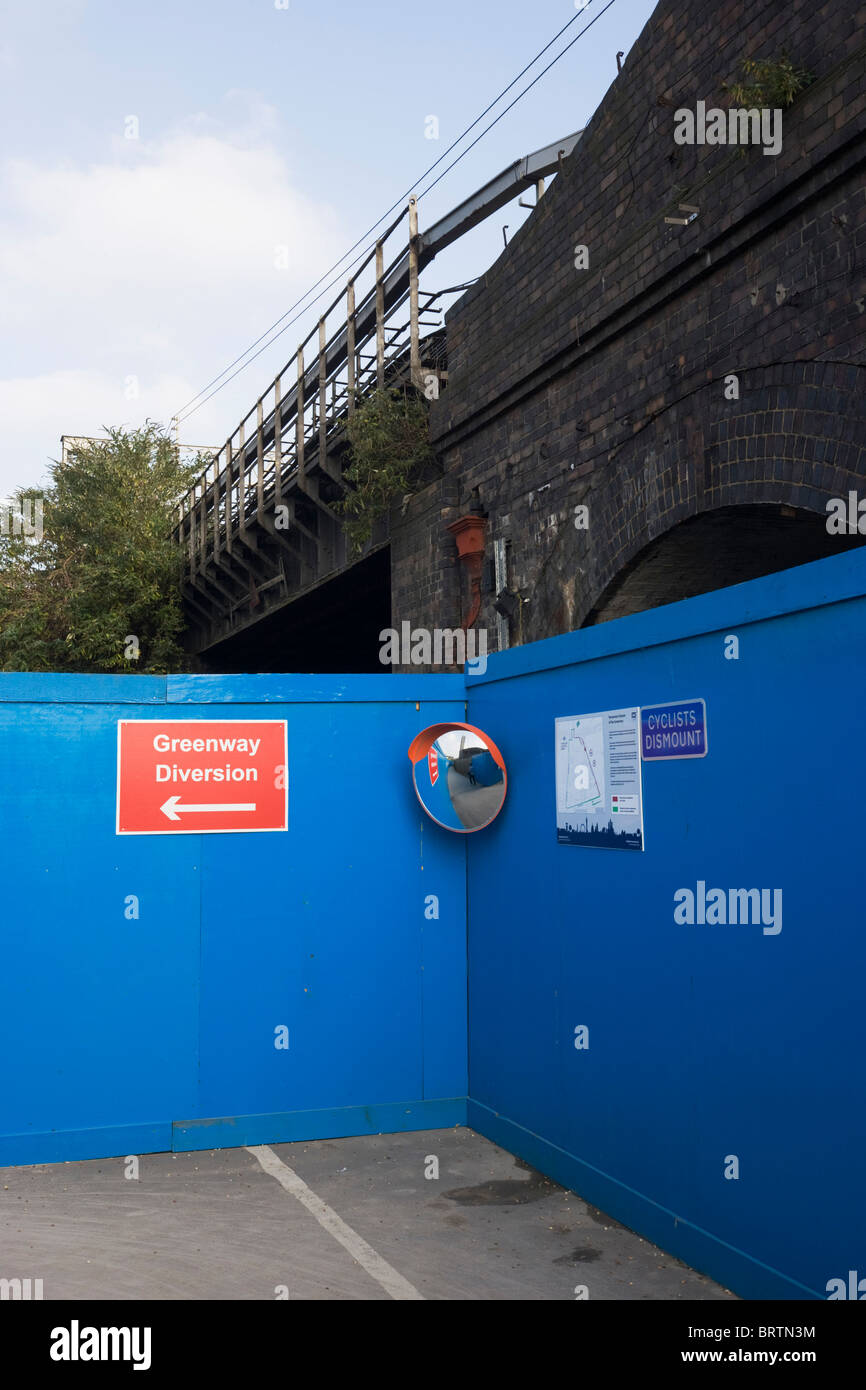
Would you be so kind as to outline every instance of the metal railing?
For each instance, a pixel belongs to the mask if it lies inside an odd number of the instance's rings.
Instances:
[[[421,390],[448,378],[441,365],[441,338],[421,335],[432,326],[425,318],[448,295],[467,287],[435,292],[422,291],[418,280],[423,269],[443,249],[534,184],[540,199],[546,175],[557,172],[582,131],[518,161],[443,218],[425,236],[419,233],[417,200],[413,196],[399,217],[390,225],[286,365],[213,457],[180,503],[174,537],[185,550],[190,577],[231,549],[250,524],[264,524],[266,510],[278,506],[290,491],[310,492],[317,506],[329,510],[310,480],[310,468],[339,485],[340,479],[330,464],[328,452],[363,396],[392,380],[405,380]],[[403,228],[401,251],[386,269],[386,244]],[[329,337],[328,321],[338,314],[339,326]]]

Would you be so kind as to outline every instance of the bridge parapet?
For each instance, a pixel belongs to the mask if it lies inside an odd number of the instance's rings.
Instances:
[[[372,247],[291,358],[212,458],[180,503],[173,535],[185,558],[184,599],[193,622],[193,646],[202,651],[351,564],[339,513],[335,508],[349,485],[342,480],[348,425],[358,403],[375,390],[391,384],[407,384],[435,400],[448,381],[445,334],[441,318],[447,303],[470,287],[466,284],[434,291],[421,287],[420,276],[438,253],[534,184],[540,199],[546,177],[556,173],[579,139],[580,131],[514,163],[424,233],[419,230],[418,200],[414,196]],[[399,246],[389,261],[387,246]],[[387,538],[377,535],[373,547]]]

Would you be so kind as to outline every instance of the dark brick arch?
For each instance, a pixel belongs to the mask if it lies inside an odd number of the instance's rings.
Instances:
[[[745,370],[740,373],[740,402],[725,402],[724,412],[716,412],[707,432],[707,471],[719,504],[759,500],[753,494],[758,483],[774,493],[773,499],[824,513],[827,499],[861,486],[866,474],[866,419],[863,408],[866,397],[866,367],[850,363],[825,361],[795,362]]]
[[[647,545],[621,571],[599,597],[581,624],[589,626],[685,599],[726,586],[737,584],[791,567],[829,557],[866,542],[864,535],[836,536],[827,532],[825,515],[785,506],[750,504],[726,506],[701,513],[675,525]]]
[[[752,577],[797,563],[796,549],[778,548],[778,562],[762,568],[759,554],[751,568],[735,559],[742,544],[760,544],[757,528],[738,524],[737,511],[764,507],[814,517],[820,540],[805,544],[803,563],[842,548],[825,530],[828,500],[866,491],[866,415],[863,408],[866,368],[844,362],[792,362],[738,370],[739,400],[726,400],[724,375],[692,386],[682,383],[679,396],[601,457],[595,458],[586,481],[577,480],[561,494],[564,505],[545,553],[538,555],[537,576],[525,625],[530,638],[581,626],[602,605],[619,579],[648,547],[680,525],[708,513],[716,516],[711,532],[719,546],[727,526],[730,555],[720,569],[731,577],[701,586],[695,574],[685,586],[674,586],[678,597]],[[590,522],[586,532],[574,528],[574,507],[586,505]]]

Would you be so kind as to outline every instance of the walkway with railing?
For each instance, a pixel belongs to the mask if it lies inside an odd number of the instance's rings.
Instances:
[[[390,384],[407,383],[434,399],[447,383],[445,334],[440,318],[448,299],[468,287],[463,285],[437,291],[422,290],[419,276],[439,252],[533,185],[541,198],[546,177],[556,172],[579,139],[579,132],[515,163],[422,235],[418,227],[418,203],[414,197],[378,241],[290,360],[209,462],[180,504],[174,536],[186,555],[184,598],[195,629],[195,645],[202,651],[346,566],[348,561],[341,519],[333,505],[345,494],[341,462],[347,425],[357,405],[369,392]],[[396,241],[400,248],[389,263],[386,252]]]

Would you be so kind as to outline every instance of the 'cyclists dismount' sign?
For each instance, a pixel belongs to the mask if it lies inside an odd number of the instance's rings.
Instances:
[[[706,706],[704,699],[694,699],[641,708],[641,754],[644,761],[676,759],[701,758],[707,755],[707,729]]]

